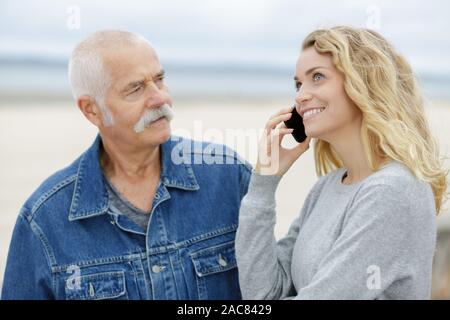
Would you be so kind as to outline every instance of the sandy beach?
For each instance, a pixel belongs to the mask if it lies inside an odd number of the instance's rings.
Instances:
[[[0,215],[0,285],[2,280],[11,233],[18,213],[23,203],[45,178],[57,170],[68,165],[86,149],[90,146],[97,133],[96,128],[87,121],[78,110],[73,102],[64,102],[47,104],[43,102],[18,104],[0,103],[0,147],[2,151],[0,159],[1,208]],[[175,102],[176,116],[172,123],[173,133],[185,136],[190,136],[197,139],[203,135],[204,139],[227,144],[238,151],[242,156],[252,163],[256,160],[256,144],[250,144],[252,135],[262,128],[267,118],[278,109],[289,105],[289,101],[200,101],[187,100]],[[301,157],[284,177],[277,192],[277,219],[276,238],[285,234],[291,222],[298,213],[308,192],[317,180],[315,173],[312,148]],[[450,154],[450,103],[442,102],[429,102],[426,109],[430,125],[441,146],[441,153]],[[439,231],[450,230],[450,216],[448,202],[445,211],[438,219]],[[249,133],[249,139],[242,139],[243,132]],[[443,257],[449,257],[448,251]]]

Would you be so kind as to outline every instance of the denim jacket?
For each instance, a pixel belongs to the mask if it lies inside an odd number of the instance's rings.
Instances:
[[[126,216],[111,210],[99,159],[101,140],[99,135],[93,145],[72,164],[48,178],[31,196],[23,206],[17,220],[10,245],[1,299],[241,299],[239,287],[234,245],[240,202],[247,190],[252,168],[229,149],[220,145],[211,145],[173,136],[170,140],[161,145],[161,176],[153,202],[149,224],[145,232]]]

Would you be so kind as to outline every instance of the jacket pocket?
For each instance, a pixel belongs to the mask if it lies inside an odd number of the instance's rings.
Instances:
[[[234,241],[232,241],[197,251],[190,254],[197,278],[198,295],[199,299],[241,299],[238,281],[237,266],[235,255]]]
[[[73,285],[64,287],[67,300],[92,300],[115,299],[127,299],[127,295],[125,283],[125,276],[124,271],[118,271],[114,272],[109,272],[99,273],[81,276],[73,281]]]
[[[198,251],[190,255],[194,265],[196,273],[199,277],[207,276],[208,275],[229,270],[237,267],[236,259],[235,257],[234,242],[230,242],[223,244],[219,245],[209,248]]]

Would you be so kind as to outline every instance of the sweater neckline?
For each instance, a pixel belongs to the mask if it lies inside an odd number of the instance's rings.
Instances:
[[[393,165],[395,162],[394,160],[390,160],[383,166],[377,171],[373,173],[359,181],[351,184],[345,184],[342,182],[344,178],[347,174],[347,168],[340,168],[337,173],[337,179],[338,189],[343,191],[352,190],[353,190],[358,187],[372,177],[384,169],[389,167]]]

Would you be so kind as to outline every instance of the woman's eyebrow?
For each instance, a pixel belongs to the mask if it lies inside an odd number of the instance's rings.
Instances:
[[[317,67],[310,68],[310,69],[306,71],[305,75],[307,76],[308,75],[317,69],[323,68],[326,69],[326,67],[322,66],[315,66]],[[295,81],[298,81],[298,77],[296,75],[294,78]]]
[[[317,66],[312,68],[307,71],[306,71],[305,75],[307,75],[311,73],[315,70],[321,68],[327,68],[322,66],[321,66]]]

